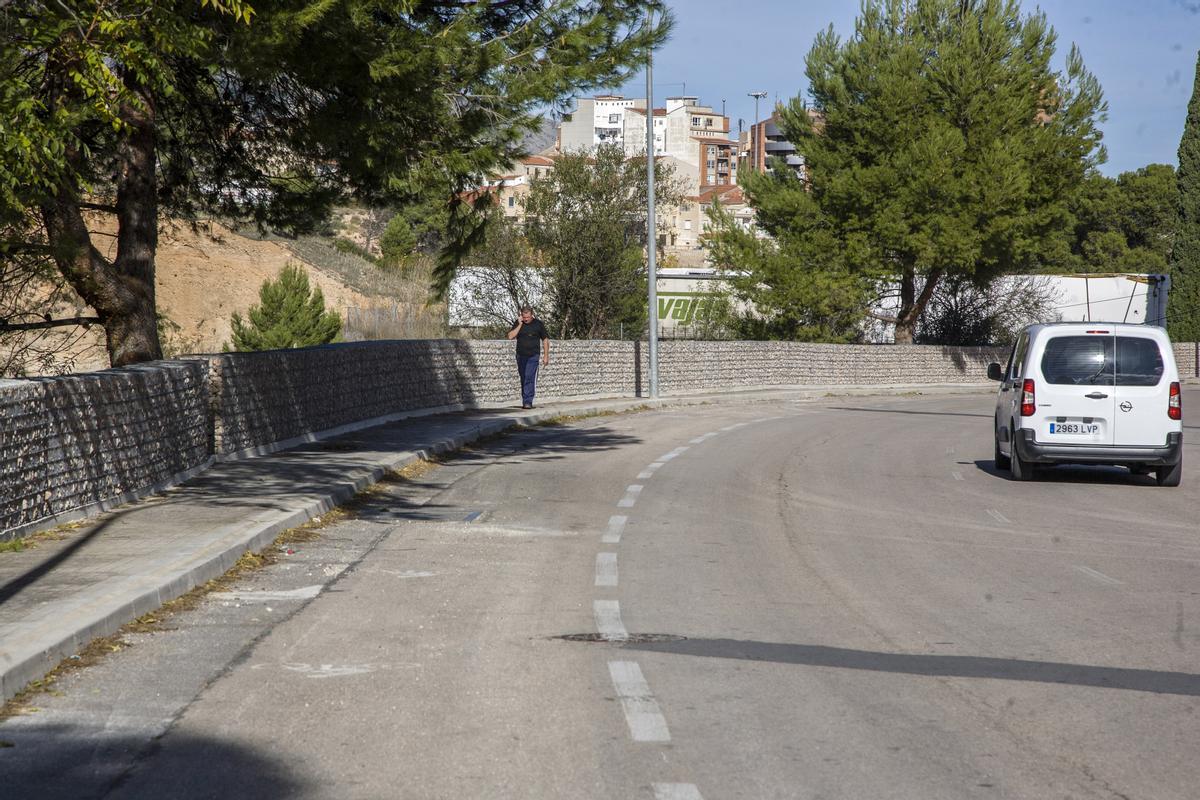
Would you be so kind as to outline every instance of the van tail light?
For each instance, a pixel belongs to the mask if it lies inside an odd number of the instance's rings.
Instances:
[[[1182,420],[1181,388],[1179,382],[1171,382],[1169,392],[1168,417],[1173,420]]]
[[[1032,416],[1036,412],[1035,393],[1035,385],[1033,379],[1025,379],[1023,383],[1020,415],[1024,417]]]

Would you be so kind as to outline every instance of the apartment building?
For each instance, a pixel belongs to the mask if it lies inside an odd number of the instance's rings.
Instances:
[[[646,105],[645,99],[626,98],[620,95],[602,95],[592,98],[578,98],[576,109],[563,117],[558,127],[557,147],[560,153],[578,150],[590,150],[601,144],[615,144],[624,146],[624,134],[626,130],[626,113],[632,109],[644,110]],[[644,131],[641,140],[643,148],[645,139]],[[644,113],[640,118],[644,126]]]
[[[752,126],[749,130],[742,134],[739,160],[743,169],[752,169],[762,171],[771,171],[773,158],[780,158],[799,177],[804,178],[804,162],[795,145],[786,139],[779,125],[778,110],[768,118]],[[820,122],[816,112],[810,109],[808,114],[816,122]]]

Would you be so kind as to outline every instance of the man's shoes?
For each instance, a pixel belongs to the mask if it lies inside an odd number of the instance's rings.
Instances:
[[[521,409],[532,409],[532,405],[528,404],[523,404]]]

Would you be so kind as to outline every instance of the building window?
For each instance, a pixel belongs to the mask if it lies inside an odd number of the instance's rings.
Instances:
[[[692,221],[690,220],[685,220],[683,225],[684,229],[689,231],[692,230]]]
[[[713,122],[712,118],[706,118],[705,121],[705,127],[712,127]]]
[[[507,199],[509,209],[515,206],[515,197],[511,196]]]
[[[620,118],[619,114],[608,114],[608,120],[609,124],[615,124],[619,122]]]
[[[700,127],[701,123],[701,117],[692,117],[692,127]]]

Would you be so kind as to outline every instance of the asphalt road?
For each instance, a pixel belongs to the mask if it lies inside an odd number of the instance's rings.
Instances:
[[[830,398],[817,402],[704,407],[592,419],[513,435],[470,451],[414,482],[393,485],[281,561],[170,622],[171,631],[130,636],[127,648],[68,678],[40,712],[0,724],[0,793],[6,797],[203,798],[917,798],[1195,798],[1200,780],[1200,524],[1200,433],[1188,422],[1184,485],[1170,490],[1116,468],[1055,468],[1033,483],[1015,483],[992,468],[990,395],[924,397]],[[1184,409],[1200,409],[1200,391],[1188,390]]]

